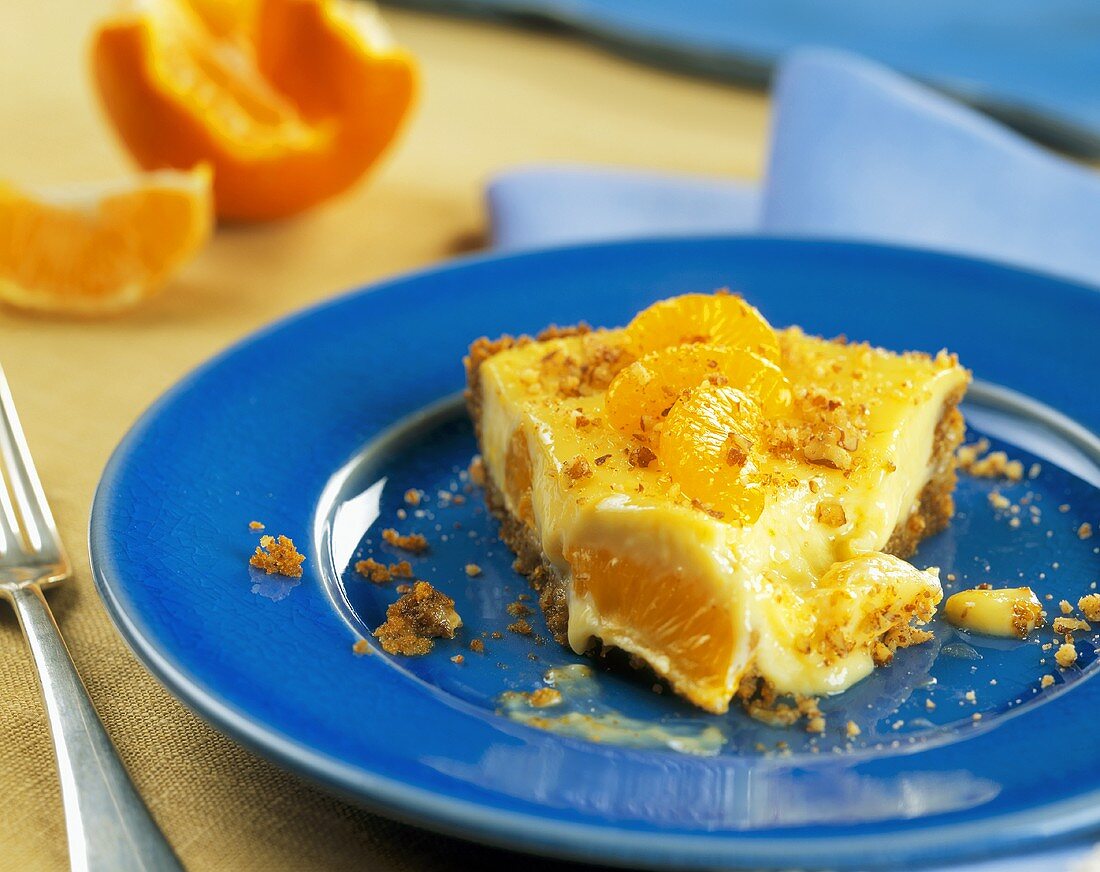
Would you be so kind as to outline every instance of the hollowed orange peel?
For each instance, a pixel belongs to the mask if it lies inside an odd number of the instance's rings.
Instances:
[[[213,168],[216,209],[219,217],[242,220],[274,219],[295,214],[349,188],[374,164],[398,131],[414,97],[417,79],[414,58],[394,43],[373,7],[348,0],[138,0],[97,27],[92,44],[93,75],[106,112],[132,155],[143,168],[189,168],[205,161]]]

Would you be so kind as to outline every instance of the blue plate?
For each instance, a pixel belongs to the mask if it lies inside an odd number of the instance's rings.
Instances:
[[[502,712],[502,691],[536,689],[547,669],[581,661],[552,642],[537,614],[531,637],[508,632],[508,607],[525,588],[465,472],[475,442],[454,396],[463,383],[461,358],[471,338],[579,321],[618,325],[657,297],[733,284],[777,323],[862,338],[893,348],[954,349],[982,381],[967,408],[973,428],[1042,472],[1014,486],[967,478],[959,486],[959,515],[950,529],[923,546],[915,561],[940,565],[950,588],[985,582],[1030,584],[1041,594],[1076,601],[1100,575],[1096,539],[1079,539],[1079,524],[1100,522],[1100,405],[1096,378],[1100,293],[990,264],[913,251],[858,245],[745,238],[714,238],[601,245],[470,260],[381,284],[294,316],[246,340],[185,379],[143,416],[113,455],[96,495],[89,543],[97,586],[120,631],[162,683],[211,724],[273,760],[385,814],[465,837],[543,854],[663,867],[855,865],[930,862],[1019,849],[1100,826],[1100,754],[1092,726],[1100,712],[1094,636],[1079,641],[1080,664],[1062,673],[1042,646],[1049,634],[1024,643],[964,637],[937,621],[934,642],[901,652],[895,664],[827,704],[829,729],[823,737],[763,726],[738,713],[710,717],[626,674],[603,666],[567,693],[567,705],[617,726],[600,742],[533,728]],[[375,586],[347,568],[360,555],[399,559],[378,534],[387,526],[428,535],[432,550],[413,559],[415,572],[454,596],[466,626],[425,658],[391,658],[375,648],[369,634],[397,595],[393,585]],[[257,575],[246,564],[256,541],[252,519],[304,546],[307,572],[299,582]],[[1018,526],[987,500],[995,484],[1015,503],[1032,493]],[[416,508],[402,501],[408,487],[425,491]],[[848,719],[863,730],[853,743],[843,733]],[[358,638],[371,641],[370,655],[352,654]],[[481,656],[465,646],[485,634]],[[1047,672],[1056,686],[1037,690]]]

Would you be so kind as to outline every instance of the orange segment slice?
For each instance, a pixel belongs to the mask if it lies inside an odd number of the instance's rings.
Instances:
[[[94,37],[92,56],[95,79],[105,110],[134,158],[145,168],[186,168],[205,161],[213,166],[216,205],[219,216],[250,221],[293,215],[348,188],[372,166],[396,134],[412,102],[416,79],[413,57],[393,44],[374,8],[346,0],[146,0],[142,4],[102,23]]]
[[[757,309],[737,295],[722,292],[715,294],[688,294],[659,301],[638,314],[626,328],[632,349],[637,356],[665,347],[698,342],[748,350],[777,363],[781,359],[775,332]]]
[[[657,565],[602,548],[575,547],[566,554],[574,581],[574,591],[580,596],[590,596],[605,624],[611,628],[609,641],[613,644],[629,643],[631,650],[647,651],[647,660],[672,681],[678,691],[697,705],[716,713],[725,713],[739,677],[729,675],[738,641],[729,603],[717,601],[683,569]]]
[[[758,405],[743,392],[725,385],[715,385],[705,382],[672,406],[661,433],[659,456],[661,463],[686,495],[721,513],[726,520],[750,523],[758,518],[764,506],[763,490],[742,475],[757,442],[761,413]]]
[[[152,294],[179,267],[192,257],[208,238],[212,223],[212,205],[209,169],[202,167],[190,172],[161,171],[129,182],[60,191],[33,193],[0,183],[0,300],[19,308],[73,314],[101,314],[126,309]]]
[[[791,388],[786,378],[774,363],[749,351],[700,343],[670,347],[649,353],[618,373],[609,386],[606,396],[606,413],[611,424],[627,435],[647,431],[664,417],[677,399],[706,380],[715,384],[727,384],[743,390],[759,402],[767,415],[785,414],[791,403]]]

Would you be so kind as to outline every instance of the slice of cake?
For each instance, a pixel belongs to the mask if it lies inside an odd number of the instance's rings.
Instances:
[[[954,451],[965,429],[957,407],[970,379],[953,355],[897,354],[865,345],[808,336],[795,327],[775,332],[741,297],[723,293],[670,298],[642,311],[626,329],[552,328],[540,336],[475,341],[467,359],[469,405],[483,458],[486,496],[521,572],[530,577],[555,638],[579,652],[601,645],[619,648],[645,662],[680,694],[710,712],[724,712],[735,695],[818,695],[842,691],[891,659],[895,649],[929,638],[918,626],[930,618],[943,594],[935,570],[921,571],[903,561],[923,538],[945,527],[953,513]]]

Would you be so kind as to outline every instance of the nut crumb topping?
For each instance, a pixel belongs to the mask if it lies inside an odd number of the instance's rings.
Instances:
[[[648,468],[651,463],[657,459],[657,455],[647,445],[634,445],[629,448],[627,456],[628,462],[630,467]]]
[[[569,481],[569,487],[572,487],[581,480],[591,477],[593,473],[587,460],[582,455],[577,455],[571,460],[563,464],[562,468],[562,472]]]
[[[845,511],[843,507],[839,502],[828,500],[823,500],[817,504],[816,517],[819,522],[825,526],[836,528],[844,526],[847,522]]]

